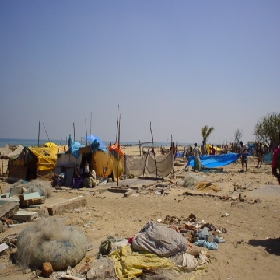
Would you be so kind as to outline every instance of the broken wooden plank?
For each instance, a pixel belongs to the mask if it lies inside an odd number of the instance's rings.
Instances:
[[[112,187],[110,188],[109,188],[106,190],[111,192],[118,193],[126,193],[128,190],[127,186],[126,188],[118,187]]]

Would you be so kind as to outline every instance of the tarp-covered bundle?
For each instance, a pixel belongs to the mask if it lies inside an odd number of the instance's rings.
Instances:
[[[141,156],[126,156],[126,174],[135,176],[136,177],[142,176],[145,177],[164,177],[168,175],[173,171],[174,161],[174,157],[172,151],[164,155],[156,156],[150,153],[145,154]]]
[[[108,147],[108,151],[113,155],[117,157],[119,154],[119,156],[123,156],[123,152],[119,144],[117,143],[115,143],[113,144]]]
[[[182,252],[186,251],[187,247],[187,242],[185,237],[181,234],[176,231],[172,228],[165,226],[156,225],[156,224],[152,222],[148,222],[141,230],[139,233],[134,236],[132,241],[132,245],[131,245],[133,249],[139,251],[143,251],[147,250],[148,251],[156,254],[162,257],[168,257],[173,256]]]
[[[228,165],[229,164],[236,162],[236,161],[240,156],[240,154],[234,153],[228,153],[226,154],[206,156],[206,155],[200,157],[201,163],[203,167],[212,168],[214,168]],[[188,156],[188,161],[187,166],[189,166],[193,167],[194,165],[194,158],[195,157],[191,156],[189,158]]]

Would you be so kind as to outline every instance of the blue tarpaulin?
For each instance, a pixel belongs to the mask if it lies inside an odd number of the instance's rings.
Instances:
[[[176,152],[175,155],[175,157],[184,157],[185,153],[184,152],[180,153],[181,152]]]
[[[271,163],[272,163],[272,152],[271,152],[264,154],[263,158],[263,162],[268,164]]]
[[[98,150],[107,151],[107,147],[103,143],[98,136],[94,135],[87,135],[86,137],[86,141],[90,143],[91,143],[90,146],[91,152],[97,151]]]
[[[218,167],[225,166],[232,163],[236,162],[236,161],[240,156],[240,154],[236,153],[226,153],[228,154],[214,155],[204,155],[200,157],[201,163],[203,167],[212,168]],[[189,166],[193,167],[194,165],[194,156],[190,156],[189,158],[188,156],[188,161],[187,166]]]
[[[68,152],[69,152],[76,158],[80,157],[79,156],[79,150],[82,146],[83,147],[85,146],[83,145],[79,142],[68,141]]]

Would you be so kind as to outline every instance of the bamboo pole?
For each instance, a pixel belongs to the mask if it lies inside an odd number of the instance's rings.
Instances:
[[[50,141],[50,140],[46,129],[44,124],[43,122],[43,126],[47,136],[49,143]]]
[[[91,111],[90,122],[90,135],[91,135],[92,121],[92,113]]]
[[[39,120],[38,134],[38,148],[40,145],[40,122]]]
[[[158,177],[157,170],[157,166],[155,154],[154,147],[153,135],[152,131],[151,120],[150,122],[150,129],[152,140],[152,144],[154,155],[155,164],[156,172],[156,177]]]
[[[118,142],[117,146],[118,144],[117,157],[117,185],[118,187],[119,175],[119,164],[120,156],[119,158],[120,144],[120,128],[121,118],[121,114],[119,115],[118,128],[118,137],[117,141],[118,139],[117,144]]]

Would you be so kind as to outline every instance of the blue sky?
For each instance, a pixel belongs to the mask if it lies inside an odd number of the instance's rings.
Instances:
[[[209,142],[218,144],[233,141],[235,130],[243,131],[243,141],[254,140],[254,128],[258,120],[272,112],[280,112],[280,0],[260,1],[256,0],[238,1],[164,1],[61,1],[11,1],[0,1],[0,138],[37,138],[39,121],[44,124],[50,139],[63,139],[73,132],[73,121],[76,128],[76,140],[90,131],[106,142],[116,140],[117,118],[121,113],[121,141],[151,141],[150,121],[152,125],[154,142],[170,141],[171,134],[175,142],[201,142],[201,128],[206,125],[215,127]],[[47,138],[43,128],[41,128],[41,138]],[[93,122],[90,129],[90,114]]]

